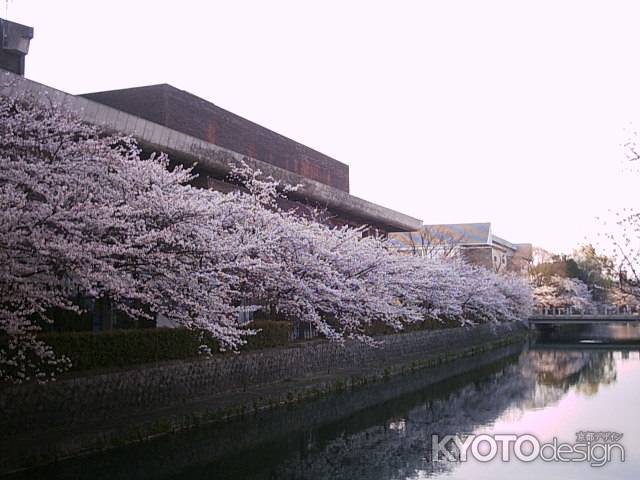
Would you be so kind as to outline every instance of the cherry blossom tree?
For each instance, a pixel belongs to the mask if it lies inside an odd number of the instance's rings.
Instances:
[[[17,381],[40,380],[69,366],[66,359],[57,357],[36,335],[43,323],[51,321],[51,310],[80,311],[80,298],[107,299],[131,317],[152,317],[160,313],[181,325],[207,332],[225,349],[235,349],[243,343],[243,336],[257,333],[239,324],[238,311],[251,303],[287,319],[309,322],[332,341],[350,337],[367,340],[367,327],[377,321],[397,328],[426,318],[455,319],[463,323],[518,320],[526,316],[531,304],[531,291],[525,279],[501,275],[466,264],[459,259],[433,259],[396,253],[384,239],[362,236],[362,228],[330,227],[311,218],[278,208],[278,198],[293,189],[239,164],[232,175],[244,187],[225,193],[192,187],[193,171],[180,167],[170,168],[166,155],[143,157],[133,138],[106,134],[55,105],[44,105],[31,98],[0,96],[0,377]]]
[[[239,247],[231,269],[243,280],[242,293],[249,301],[265,305],[266,309],[286,318],[293,318],[311,323],[327,338],[339,339],[345,336],[360,337],[367,325],[378,320],[399,328],[403,322],[421,319],[418,309],[407,299],[404,290],[410,272],[403,268],[406,263],[405,259],[390,252],[384,241],[371,237],[362,238],[362,230],[348,227],[330,227],[309,218],[297,216],[294,212],[278,210],[274,198],[278,193],[277,183],[270,178],[257,185],[256,178],[261,174],[240,166],[235,172],[251,193],[234,192],[232,205],[238,207],[242,221],[235,224]],[[272,190],[265,196],[265,186]]]
[[[512,320],[525,318],[531,307],[531,291],[527,281],[520,277],[500,275],[479,267],[473,267],[456,258],[436,259],[415,255],[400,254],[384,239],[370,237],[362,238],[361,229],[327,226],[305,217],[300,217],[290,212],[277,211],[274,201],[267,200],[273,211],[267,214],[255,205],[251,210],[253,215],[244,225],[250,230],[243,238],[260,235],[260,241],[253,243],[251,255],[242,255],[245,272],[239,275],[249,279],[244,287],[246,295],[282,315],[312,323],[325,336],[336,339],[348,336],[362,339],[370,323],[380,322],[401,330],[404,323],[418,322],[427,317],[438,319],[456,319],[463,323]],[[239,173],[251,192],[256,172],[245,170]]]
[[[16,98],[2,97],[0,108],[0,328],[5,334],[4,347],[0,355],[0,376],[26,380],[33,376],[43,379],[43,362],[53,371],[66,367],[64,359],[57,360],[49,348],[35,337],[40,323],[51,321],[49,313],[52,309],[79,311],[77,299],[83,297],[108,298],[130,316],[146,316],[161,312],[185,325],[207,329],[228,348],[239,344],[242,332],[236,322],[232,288],[237,281],[223,266],[232,248],[223,234],[230,220],[222,215],[220,206],[229,201],[223,195],[193,188],[188,183],[193,177],[189,170],[178,167],[170,171],[165,155],[143,159],[134,141],[126,137],[107,135],[54,105],[45,106],[27,97]]]
[[[621,286],[614,286],[608,289],[607,294],[607,303],[608,303],[614,306],[619,310],[636,312],[640,311],[640,292],[636,286],[625,285]]]
[[[534,300],[537,306],[541,308],[571,308],[580,313],[589,313],[593,311],[594,305],[591,294],[586,284],[580,280],[575,278],[568,278],[555,275],[538,279],[535,287],[533,291]]]
[[[527,317],[531,308],[531,289],[528,281],[524,278],[513,275],[503,275],[482,267],[470,265],[459,259],[443,259],[437,260],[412,256],[410,263],[415,272],[410,281],[412,295],[420,308],[420,314],[436,319],[456,319],[462,324],[473,323],[520,320]]]

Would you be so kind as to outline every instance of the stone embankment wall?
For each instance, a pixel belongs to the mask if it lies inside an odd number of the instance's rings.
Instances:
[[[33,384],[10,387],[0,391],[0,430],[6,434],[30,428],[65,426],[112,419],[139,409],[148,410],[187,402],[225,392],[242,391],[250,387],[308,376],[347,373],[361,374],[401,363],[409,363],[449,349],[459,349],[495,340],[521,329],[517,323],[431,331],[422,331],[381,337],[381,346],[372,347],[362,343],[350,342],[345,345],[321,341],[297,344],[290,347],[227,355],[196,361],[175,362],[141,367],[124,371],[62,379],[50,384]]]
[[[313,341],[275,349],[217,356],[207,359],[147,365],[122,371],[64,377],[53,383],[12,386],[0,390],[0,429],[3,433],[0,449],[22,445],[31,449],[45,438],[50,438],[46,446],[51,452],[40,451],[35,455],[46,462],[60,455],[71,455],[92,449],[108,447],[117,439],[119,444],[221,418],[219,412],[223,409],[230,415],[242,413],[250,405],[261,408],[289,401],[294,392],[297,399],[314,398],[301,392],[328,392],[336,384],[360,384],[355,380],[390,375],[453,358],[457,353],[496,343],[523,333],[525,327],[518,323],[510,323],[433,331],[422,331],[380,337],[381,345],[373,347],[350,341],[343,345],[322,341]],[[0,465],[0,472],[13,469],[19,459],[14,457],[10,464]],[[123,439],[123,432],[135,426],[135,438]],[[235,412],[228,407],[241,406],[242,410]],[[198,417],[194,411],[207,412]]]

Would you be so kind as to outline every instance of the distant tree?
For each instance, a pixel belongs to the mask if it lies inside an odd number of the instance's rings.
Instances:
[[[568,277],[569,275],[566,257],[554,256],[543,262],[535,264],[529,271],[530,276],[534,279],[554,276],[563,277]]]
[[[571,307],[575,312],[590,313],[595,308],[591,294],[587,286],[582,281],[578,279],[555,276],[548,277],[538,277],[534,288],[533,295],[535,303],[539,308],[566,308]]]
[[[532,266],[534,267],[540,264],[551,263],[557,255],[555,255],[547,250],[543,248],[535,245],[532,249]]]
[[[539,263],[532,268],[530,273],[536,286],[558,283],[560,278],[574,279],[585,285],[591,296],[591,300],[597,303],[606,303],[608,290],[613,286],[614,271],[613,260],[605,255],[598,254],[592,245],[583,245],[575,248],[571,255],[551,255],[546,257],[546,261]]]
[[[635,287],[627,285],[621,286],[612,286],[607,292],[607,303],[608,303],[618,308],[625,308],[629,310],[636,311],[640,311],[640,291]]]
[[[640,285],[640,215],[637,205],[630,205],[616,213],[615,221],[604,235],[613,246],[614,253],[612,258],[614,262],[621,288],[629,287],[629,293],[636,294]],[[624,153],[629,163],[629,170],[636,173],[640,159],[640,149],[638,145],[637,133],[634,133],[624,145]]]
[[[580,246],[571,255],[572,267],[569,273],[571,277],[578,278],[590,286],[598,286],[604,289],[611,286],[615,273],[615,269],[613,260],[607,256],[598,254],[595,248],[590,244]]]

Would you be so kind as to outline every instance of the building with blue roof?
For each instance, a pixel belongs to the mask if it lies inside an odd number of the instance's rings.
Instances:
[[[399,251],[433,258],[460,257],[470,263],[498,271],[526,272],[532,259],[532,245],[512,243],[492,233],[490,221],[480,223],[446,224],[424,225],[418,230],[406,232],[394,232],[387,235],[393,248]]]

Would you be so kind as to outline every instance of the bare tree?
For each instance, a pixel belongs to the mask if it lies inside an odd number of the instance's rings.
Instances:
[[[464,238],[464,233],[454,234],[451,230],[439,225],[433,225],[431,226],[425,226],[417,232],[413,232],[410,236],[411,247],[414,254],[433,259],[436,258],[453,258],[459,256],[459,246]]]
[[[537,246],[533,246],[532,251],[532,266],[534,267],[541,264],[554,262],[552,261],[558,256],[541,247]]]
[[[616,213],[615,222],[611,225],[607,225],[608,229],[604,237],[609,241],[613,248],[613,259],[615,263],[613,269],[617,271],[620,288],[638,293],[640,285],[640,213],[634,204]],[[623,146],[631,171],[635,171],[640,160],[640,149],[638,145],[638,133],[633,131],[631,137]]]

